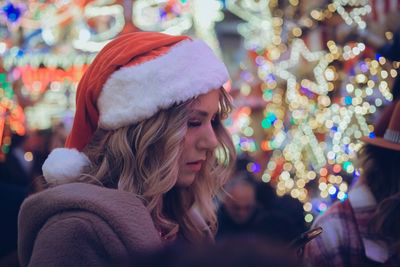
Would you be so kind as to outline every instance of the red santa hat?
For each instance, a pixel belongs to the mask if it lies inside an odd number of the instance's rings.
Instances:
[[[83,167],[89,164],[89,160],[81,151],[89,142],[93,134],[98,127],[110,130],[133,124],[149,118],[161,109],[166,109],[176,103],[180,103],[223,86],[229,79],[226,67],[203,41],[192,39],[186,36],[174,36],[153,32],[136,32],[123,35],[110,42],[99,53],[82,78],[78,86],[76,101],[76,111],[73,126],[64,148],[55,149],[49,156],[43,166],[43,174],[47,181],[75,178],[79,175]]]

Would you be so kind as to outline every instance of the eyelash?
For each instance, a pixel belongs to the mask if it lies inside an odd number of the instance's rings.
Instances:
[[[188,127],[191,128],[197,127],[201,126],[201,122],[199,121],[188,121]]]
[[[191,128],[200,127],[202,124],[203,123],[199,120],[189,120],[188,123],[188,127]],[[219,122],[217,117],[214,117],[211,121],[211,123],[214,129],[218,124]]]

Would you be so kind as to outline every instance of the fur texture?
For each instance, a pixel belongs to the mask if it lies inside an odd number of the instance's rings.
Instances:
[[[82,183],[70,183],[42,191],[27,198],[22,205],[19,216],[19,232],[18,251],[21,266],[122,266],[122,263],[127,263],[134,259],[136,253],[143,252],[157,248],[161,245],[160,237],[147,210],[140,200],[131,193]]]
[[[63,180],[65,182],[73,178],[78,177],[81,173],[82,168],[91,163],[84,153],[82,153],[75,149],[61,148],[57,148],[52,151],[44,163],[42,167],[43,175],[48,182],[54,182]]]
[[[176,103],[180,103],[208,92],[214,89],[220,88],[224,83],[228,81],[229,77],[226,67],[214,54],[210,48],[204,43],[198,40],[190,40],[179,43],[170,49],[168,53],[146,62],[142,64],[129,67],[124,67],[112,74],[105,84],[98,100],[98,106],[100,114],[99,124],[102,128],[109,129],[114,129],[137,122],[150,117],[155,114],[158,110],[167,108]]]

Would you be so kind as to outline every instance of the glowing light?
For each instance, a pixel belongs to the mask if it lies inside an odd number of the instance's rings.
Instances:
[[[312,222],[314,217],[313,216],[312,214],[309,214],[305,215],[305,216],[304,220],[308,223]]]
[[[133,13],[132,17],[135,26],[145,31],[157,31],[173,35],[181,35],[193,29],[197,37],[205,41],[214,51],[220,57],[222,57],[217,37],[215,31],[215,23],[223,19],[222,5],[219,1],[211,0],[172,1],[166,0],[135,0],[133,3]]]
[[[29,162],[33,160],[33,156],[32,152],[26,152],[24,155],[24,159]]]
[[[262,181],[266,183],[270,182],[271,178],[271,176],[269,174],[265,173],[262,175]]]
[[[326,176],[328,174],[328,170],[325,168],[321,168],[320,171],[320,175],[322,176]]]
[[[246,167],[247,171],[252,172],[250,173],[254,173],[260,171],[260,166],[259,168],[258,164],[251,162],[252,163],[248,163]]]
[[[340,191],[347,192],[348,188],[348,185],[346,183],[342,183],[341,185],[340,183],[339,189]]]
[[[282,61],[276,64],[272,64],[271,62],[265,61],[263,66],[259,69],[259,74],[262,79],[270,73],[274,74],[287,81],[287,94],[286,94],[288,102],[294,102],[301,103],[302,96],[297,92],[297,77],[287,70],[299,64],[301,56],[309,62],[319,61],[313,71],[315,81],[306,80],[309,90],[319,95],[324,95],[328,93],[328,85],[326,80],[324,74],[329,62],[325,57],[326,53],[322,51],[312,52],[307,48],[303,40],[299,39],[294,39],[292,45],[290,57],[288,60]]]
[[[274,32],[272,20],[272,16],[270,12],[269,4],[269,0],[263,0],[257,1],[245,0],[241,1],[235,0],[226,0],[226,6],[229,11],[243,19],[246,23],[239,25],[238,30],[241,35],[245,38],[246,47],[251,50],[263,49],[271,45],[274,36]]]
[[[327,189],[327,184],[322,182],[322,183],[319,184],[319,188],[322,192],[323,191]]]
[[[368,0],[333,0],[333,4],[338,14],[342,17],[346,24],[351,25],[356,23],[358,27],[362,29],[366,28],[366,24],[365,21],[363,21],[361,17],[371,12],[371,7],[368,3]],[[348,5],[352,5],[352,9],[349,13],[344,7]],[[361,7],[354,7],[356,6],[363,6]]]
[[[333,81],[335,78],[335,73],[331,68],[327,68],[329,69],[326,69],[325,74],[326,80],[329,81]]]
[[[84,13],[83,15],[88,19],[92,19],[96,17],[103,16],[108,16],[113,17],[115,22],[109,29],[101,31],[97,34],[92,35],[87,27],[81,26],[79,33],[78,38],[72,41],[74,48],[84,51],[92,52],[96,52],[101,50],[109,41],[122,31],[125,23],[123,13],[123,7],[120,5],[115,5],[101,6],[95,1],[85,6]],[[47,39],[52,40],[53,36],[48,35]]]
[[[261,178],[265,182],[273,181],[278,195],[288,194],[304,203],[303,209],[309,213],[313,208],[309,200],[319,195],[326,199],[324,205],[314,204],[317,210],[324,210],[334,198],[345,199],[348,187],[341,175],[355,176],[356,172],[353,163],[360,145],[359,138],[373,131],[367,121],[379,106],[391,100],[391,78],[398,76],[396,68],[400,64],[390,62],[382,57],[375,59],[368,58],[369,53],[363,53],[366,49],[366,44],[359,42],[349,42],[343,46],[330,39],[327,43],[327,51],[311,52],[299,37],[303,36],[305,27],[310,27],[316,22],[309,19],[304,21],[302,28],[294,24],[288,27],[286,13],[276,1],[227,0],[227,8],[244,20],[245,24],[239,27],[240,34],[245,37],[245,46],[249,52],[254,66],[241,68],[252,75],[241,75],[242,82],[236,85],[245,100],[260,96],[256,90],[261,90],[263,104],[256,104],[251,115],[254,120],[250,125],[250,119],[240,125],[239,132],[242,137],[249,126],[254,132],[252,142],[259,149],[272,154]],[[362,18],[363,14],[368,13],[370,8],[367,0],[332,0],[325,10],[316,10],[309,12],[315,20],[323,20],[332,16],[331,12],[338,12],[347,23],[362,28],[366,25]],[[309,196],[309,182],[317,184],[319,191],[315,192],[313,188]],[[340,62],[351,69],[344,69],[341,64],[328,65],[334,61]],[[263,35],[264,40],[260,40],[264,29],[260,29],[261,25],[270,32]],[[298,1],[293,0],[292,8],[298,5]],[[315,65],[311,68],[302,67],[307,65]],[[266,8],[264,12],[260,10],[262,6]],[[244,140],[248,143],[249,136]]]
[[[324,203],[320,203],[318,207],[318,209],[322,212],[326,211],[327,209],[327,205]]]
[[[347,198],[347,194],[341,191],[340,191],[337,196],[337,197],[339,200],[343,200]]]
[[[296,27],[294,28],[293,28],[292,32],[295,37],[300,37],[302,35],[302,31],[301,28],[297,27]]]
[[[331,195],[334,195],[337,191],[337,189],[333,186],[332,186],[328,189],[328,193]]]
[[[309,171],[307,174],[307,178],[311,180],[314,180],[316,177],[316,173],[313,171]]]
[[[2,42],[0,42],[0,54],[4,54],[6,51],[7,47],[6,43]]]
[[[329,194],[327,191],[322,191],[320,194],[321,197],[323,198],[327,198]]]
[[[312,210],[312,204],[310,202],[306,202],[303,206],[304,211],[309,212]]]
[[[254,130],[250,127],[246,127],[243,131],[244,135],[245,135],[249,137],[250,137],[254,134]]]
[[[290,193],[290,195],[294,198],[298,198],[300,194],[298,190],[297,189],[293,189]]]
[[[303,179],[299,179],[298,181],[297,179],[296,186],[299,188],[303,188],[305,185],[305,181]]]
[[[341,170],[342,169],[340,165],[339,164],[335,164],[333,168],[333,170],[335,173],[339,173]]]

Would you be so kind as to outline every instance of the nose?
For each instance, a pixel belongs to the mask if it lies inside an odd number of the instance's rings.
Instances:
[[[218,144],[218,140],[214,129],[210,124],[204,131],[198,143],[198,148],[202,150],[207,150],[211,151],[215,149],[216,148]]]

